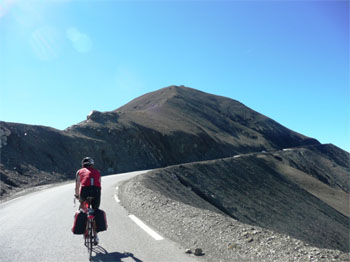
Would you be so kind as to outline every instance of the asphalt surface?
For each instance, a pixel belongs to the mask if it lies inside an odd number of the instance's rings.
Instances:
[[[84,261],[89,261],[87,249],[83,244],[83,235],[73,235],[71,231],[74,214],[78,206],[73,207],[74,184],[70,183],[32,193],[10,201],[0,204],[0,261]],[[185,254],[183,249],[176,243],[167,239],[156,240],[142,229],[129,217],[129,213],[115,200],[116,188],[120,182],[145,172],[135,172],[102,177],[102,196],[100,208],[106,211],[109,229],[99,233],[100,243],[95,247],[92,261],[158,262],[198,261],[195,257]]]

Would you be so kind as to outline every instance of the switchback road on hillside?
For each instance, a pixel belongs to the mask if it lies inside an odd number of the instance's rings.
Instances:
[[[74,213],[78,208],[73,206],[74,183],[69,183],[29,194],[14,200],[0,204],[0,261],[8,262],[15,261],[88,261],[88,253],[86,248],[83,244],[83,235],[73,235],[71,231]],[[152,262],[160,262],[197,261],[195,257],[188,256],[179,245],[167,239],[157,240],[134,222],[133,217],[117,202],[116,193],[116,188],[120,182],[145,172],[143,171],[102,177],[102,195],[100,208],[107,212],[108,230],[99,233],[100,243],[95,249],[93,261]]]

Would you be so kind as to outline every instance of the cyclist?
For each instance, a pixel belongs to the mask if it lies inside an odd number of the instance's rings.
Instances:
[[[81,163],[83,167],[76,172],[76,178],[75,197],[80,200],[80,208],[83,208],[82,203],[86,201],[87,197],[93,197],[92,203],[92,208],[95,209],[99,208],[100,204],[101,192],[101,176],[98,170],[94,168],[94,160],[90,157],[84,157]],[[95,235],[94,244],[97,245],[99,241],[96,230],[96,224],[93,228]]]

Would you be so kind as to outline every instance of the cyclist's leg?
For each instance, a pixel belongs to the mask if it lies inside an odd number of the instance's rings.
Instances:
[[[97,187],[94,187],[93,190],[93,194],[94,200],[93,198],[92,205],[93,209],[98,209],[100,205],[101,193],[101,188]]]
[[[96,220],[94,220],[93,223],[93,228],[94,240],[94,244],[97,245],[99,241],[96,228]]]
[[[100,204],[101,191],[99,187],[94,187],[92,188],[92,192],[94,199],[92,201],[92,208],[95,210],[99,208]],[[94,220],[93,223],[93,228],[95,239],[95,244],[98,244],[98,238],[97,231],[96,220]]]
[[[80,209],[84,209],[83,204],[84,200],[80,198],[79,199],[79,203],[80,201],[79,208]]]
[[[84,208],[83,204],[87,199],[87,198],[89,195],[88,188],[86,187],[82,187],[80,192],[79,199],[80,203],[80,207],[78,208],[85,209],[85,206]]]

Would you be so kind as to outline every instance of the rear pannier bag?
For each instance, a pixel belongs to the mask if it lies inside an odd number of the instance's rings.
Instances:
[[[107,223],[106,214],[103,210],[99,209],[96,209],[95,212],[96,230],[98,232],[107,230],[108,226]]]
[[[84,234],[85,230],[86,230],[87,222],[87,215],[85,212],[81,211],[77,210],[74,217],[74,223],[72,229],[73,234]]]

